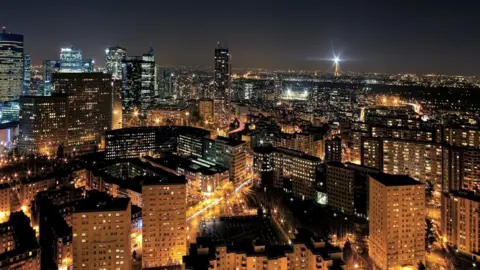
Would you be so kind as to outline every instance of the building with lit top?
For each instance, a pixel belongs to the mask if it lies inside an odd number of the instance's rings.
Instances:
[[[185,177],[166,172],[161,179],[149,179],[144,182],[142,186],[143,205],[142,212],[143,221],[142,238],[142,268],[147,268],[174,265],[180,265],[182,262],[182,257],[186,255],[187,236],[186,209],[187,205],[186,201],[187,197],[186,184]]]
[[[0,267],[3,269],[14,269],[23,270],[40,269],[40,258],[41,250],[36,238],[34,229],[30,226],[30,219],[22,212],[16,212],[11,214],[7,222],[0,223],[0,244],[2,248],[0,255]]]
[[[21,154],[39,153],[45,155],[55,155],[59,145],[64,145],[67,141],[67,110],[68,100],[66,95],[59,95],[54,97],[32,96],[27,96],[21,97],[19,101],[20,105],[18,149]]]
[[[112,75],[113,80],[122,80],[122,74],[123,76],[122,67],[122,62],[125,58],[126,56],[126,49],[118,46],[114,46],[116,47],[110,47],[105,50],[105,72]]]
[[[79,153],[95,150],[101,142],[105,135],[105,131],[112,129],[113,119],[113,102],[114,96],[112,83],[112,79],[110,75],[96,72],[98,73],[59,73],[53,74],[52,80],[54,88],[53,94],[66,94],[68,101],[67,111],[68,139],[65,145],[67,150]]]
[[[5,101],[16,100],[22,94],[24,78],[24,40],[23,35],[8,33],[4,26],[1,33],[0,31],[0,101]]]
[[[131,270],[131,238],[130,234],[131,226],[131,204],[129,198],[112,198],[105,194],[96,192],[90,194],[76,206],[73,215],[73,223],[72,227],[73,235],[73,269],[120,269]]]
[[[127,112],[137,112],[141,116],[145,116],[148,108],[152,105],[157,87],[157,70],[155,62],[153,49],[149,51],[149,52],[141,56],[127,56],[122,62],[123,95],[123,109]]]
[[[378,174],[369,178],[369,256],[377,266],[383,269],[400,269],[407,266],[416,268],[419,262],[425,262],[425,188],[423,184],[406,175]]]

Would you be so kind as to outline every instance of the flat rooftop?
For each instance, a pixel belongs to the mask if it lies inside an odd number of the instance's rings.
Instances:
[[[417,185],[422,185],[424,184],[420,182],[407,175],[394,175],[390,174],[380,173],[381,174],[372,175],[371,177],[376,180],[382,184],[386,186],[398,186]]]

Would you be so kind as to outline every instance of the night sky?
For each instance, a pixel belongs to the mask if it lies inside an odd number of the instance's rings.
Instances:
[[[116,45],[127,47],[129,55],[139,55],[154,46],[157,63],[161,66],[198,65],[205,67],[213,65],[213,49],[218,41],[227,43],[231,51],[233,68],[261,68],[329,70],[332,64],[322,59],[332,58],[332,44],[343,59],[348,60],[340,64],[343,70],[378,72],[442,73],[469,75],[480,75],[480,0],[451,1],[447,0],[351,0],[347,1],[335,0],[258,1],[214,0],[73,0],[3,0],[0,10],[0,24],[7,26],[10,32],[25,34],[26,51],[32,54],[33,64],[39,64],[45,59],[58,59],[59,49],[63,46],[73,45],[82,49],[85,57],[94,59],[103,67],[105,47]]]

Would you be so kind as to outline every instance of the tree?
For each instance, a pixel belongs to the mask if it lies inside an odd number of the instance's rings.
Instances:
[[[64,156],[64,149],[62,144],[61,143],[58,147],[57,152],[57,159],[62,159]]]

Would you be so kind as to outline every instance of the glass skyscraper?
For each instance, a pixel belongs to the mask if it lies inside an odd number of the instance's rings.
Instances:
[[[7,33],[5,28],[5,26],[0,34],[0,101],[7,101],[16,100],[22,94],[24,78],[24,50],[23,35]]]
[[[44,60],[44,90],[42,94],[43,96],[47,96],[51,95],[52,89],[52,74],[57,73],[86,73],[94,72],[94,60],[90,59],[83,59],[82,51],[80,49],[73,47],[66,48],[62,48],[60,54],[60,60]]]
[[[118,46],[114,47],[110,47],[105,50],[105,72],[109,74],[112,74],[112,78],[115,80],[122,80],[122,61],[125,59],[126,55],[126,49]]]
[[[23,95],[30,95],[30,91],[31,75],[31,58],[30,54],[25,54],[24,57],[24,68],[23,87]]]
[[[138,111],[143,115],[145,115],[146,111],[152,104],[157,86],[156,71],[156,67],[153,50],[150,51],[142,56],[126,57],[122,63],[123,75],[123,109],[128,112]]]

